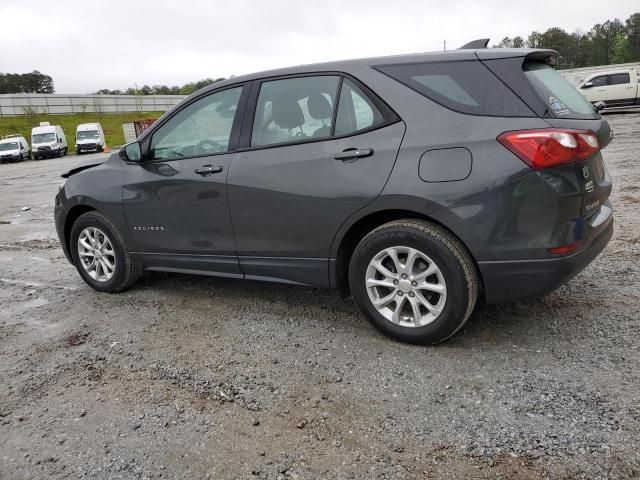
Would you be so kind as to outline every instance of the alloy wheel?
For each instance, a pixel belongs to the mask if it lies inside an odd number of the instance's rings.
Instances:
[[[394,246],[382,250],[371,259],[366,271],[366,287],[369,298],[373,305],[382,316],[389,321],[400,326],[416,328],[430,324],[438,318],[445,306],[447,290],[443,274],[438,266],[430,257],[416,249],[403,246]]]
[[[80,262],[83,268],[90,277],[99,282],[107,282],[112,278],[115,272],[116,264],[116,258],[114,249],[111,241],[103,231],[94,227],[88,227],[82,230],[78,238],[77,246]]]

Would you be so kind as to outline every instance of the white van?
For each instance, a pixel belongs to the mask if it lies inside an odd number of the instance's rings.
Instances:
[[[84,152],[103,152],[105,145],[105,137],[100,123],[87,123],[78,125],[76,131],[76,153],[79,155]]]
[[[4,163],[6,161],[12,161],[10,162],[21,161],[30,157],[30,153],[28,144],[25,138],[18,134],[12,135],[4,135],[0,141],[0,163]]]
[[[55,156],[59,157],[67,154],[68,148],[66,138],[64,132],[60,126],[52,126],[47,122],[41,122],[39,126],[32,129],[31,143],[32,151],[32,155],[35,160],[42,158]]]

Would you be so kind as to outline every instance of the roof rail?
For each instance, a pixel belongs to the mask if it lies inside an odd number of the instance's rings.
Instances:
[[[2,139],[13,138],[21,137],[23,135],[17,134],[7,134],[2,136]]]
[[[486,49],[488,45],[490,39],[489,38],[485,38],[483,39],[479,39],[469,42],[462,46],[458,48],[459,50],[470,49]]]

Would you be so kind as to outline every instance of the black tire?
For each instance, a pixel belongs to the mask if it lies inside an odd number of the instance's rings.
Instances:
[[[77,270],[85,282],[97,291],[113,293],[123,291],[131,287],[139,277],[138,268],[135,261],[129,253],[122,237],[112,223],[103,214],[93,211],[82,215],[76,220],[71,229],[70,240],[70,252]],[[113,275],[108,281],[97,281],[89,275],[81,263],[78,248],[78,239],[82,231],[88,227],[94,227],[99,229],[109,238],[115,253],[115,270]]]
[[[32,154],[33,161],[34,160],[39,160],[39,158],[36,154]]]
[[[78,149],[76,151],[76,155],[79,156],[82,154],[82,151]]]
[[[349,281],[352,294],[357,304],[371,324],[386,335],[408,343],[421,344],[435,344],[445,341],[456,333],[465,323],[473,311],[478,295],[478,277],[474,263],[466,248],[449,232],[441,226],[421,220],[408,219],[390,222],[377,228],[364,237],[355,249],[350,262]],[[441,312],[432,322],[422,326],[405,326],[394,323],[383,316],[376,308],[369,297],[366,285],[366,274],[370,261],[379,253],[385,249],[396,246],[413,248],[428,256],[438,266],[446,284],[446,296]]]

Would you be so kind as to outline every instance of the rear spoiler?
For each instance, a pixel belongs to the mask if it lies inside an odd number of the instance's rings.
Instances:
[[[462,46],[458,48],[458,50],[473,49],[486,49],[488,45],[490,39],[489,38],[485,38],[483,39],[479,39],[469,42]]]

